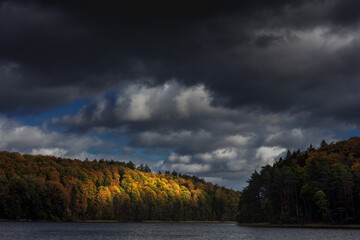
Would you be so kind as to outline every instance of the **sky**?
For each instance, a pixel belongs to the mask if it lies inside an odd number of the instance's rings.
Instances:
[[[285,0],[220,1],[210,0],[186,1],[132,1],[128,4],[121,1],[8,1],[0,1],[0,150],[82,159],[109,159],[148,164],[153,171],[174,171],[197,176],[211,182],[241,190],[252,173],[267,164],[271,164],[288,150],[304,150],[311,144],[318,146],[323,138],[328,142],[343,140],[360,134],[360,104],[360,1],[354,0]]]

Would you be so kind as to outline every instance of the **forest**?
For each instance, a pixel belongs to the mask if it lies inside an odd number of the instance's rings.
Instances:
[[[238,208],[240,192],[207,182],[194,176],[182,175],[176,172],[152,173],[147,165],[141,165],[137,167],[131,162],[126,163],[112,160],[84,161],[67,159],[49,156],[22,154],[12,152],[0,151],[0,219],[14,219],[66,221],[104,220],[129,221],[162,220],[173,221],[199,220],[203,221],[216,220],[220,221],[235,220]]]
[[[316,223],[341,224],[360,223],[360,137],[353,137],[348,140],[327,144],[324,140],[316,150],[311,144],[306,151],[297,150],[292,152],[288,151],[285,157],[281,158],[271,166],[263,166],[259,172],[255,171],[252,175],[240,198],[238,221],[242,223],[288,223],[307,224]]]

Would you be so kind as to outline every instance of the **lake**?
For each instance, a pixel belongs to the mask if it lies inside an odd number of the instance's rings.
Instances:
[[[0,222],[0,240],[53,240],[57,239],[66,240],[88,240],[101,239],[105,240],[116,239],[129,239],[133,240],[144,239],[215,239],[228,240],[235,239],[239,240],[246,239],[252,240],[271,239],[277,240],[318,239],[346,240],[353,239],[359,239],[360,233],[360,229],[310,229],[288,228],[260,228],[242,227],[238,226],[234,223],[58,223],[36,222]]]

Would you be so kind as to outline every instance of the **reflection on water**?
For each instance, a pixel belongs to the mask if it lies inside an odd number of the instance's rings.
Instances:
[[[112,239],[130,239],[134,240],[141,239],[219,239],[223,240],[227,239],[248,240],[257,239],[284,240],[289,239],[294,240],[301,239],[305,239],[309,240],[314,239],[342,239],[359,239],[360,230],[354,229],[309,229],[287,228],[261,228],[241,227],[231,223],[45,223],[23,222],[0,222],[0,240],[45,240],[60,239],[65,240],[70,239],[75,240]]]

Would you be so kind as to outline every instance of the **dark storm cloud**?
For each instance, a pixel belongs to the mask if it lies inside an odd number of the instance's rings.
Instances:
[[[329,15],[333,20],[334,18],[334,22],[338,22],[339,24],[346,25],[358,24],[360,17],[358,13],[359,8],[360,10],[360,5],[359,1],[347,0],[343,0],[345,1],[338,1],[332,10]]]
[[[229,1],[223,4],[216,1],[164,1],[147,3],[143,1],[136,1],[130,4],[113,1],[102,2],[96,1],[74,1],[66,4],[62,1],[4,1],[0,3],[1,18],[0,25],[0,55],[3,69],[15,64],[12,70],[17,79],[15,83],[9,83],[13,79],[1,71],[1,89],[18,89],[11,95],[2,93],[1,100],[8,103],[0,105],[2,112],[9,112],[26,107],[30,112],[34,108],[44,108],[81,98],[93,96],[96,92],[108,90],[125,80],[148,78],[152,78],[154,83],[167,81],[174,77],[184,84],[205,83],[217,97],[215,101],[223,101],[233,106],[252,104],[261,106],[273,110],[286,110],[293,106],[313,110],[310,101],[298,101],[298,96],[311,87],[313,94],[321,93],[321,84],[326,81],[328,88],[335,88],[340,80],[345,86],[349,83],[345,75],[352,71],[354,77],[358,77],[358,69],[354,64],[358,47],[355,43],[348,46],[349,50],[340,49],[332,55],[333,62],[326,61],[329,57],[328,53],[321,50],[313,54],[314,49],[305,49],[306,56],[299,58],[298,54],[304,46],[298,46],[298,51],[288,51],[292,43],[299,41],[298,31],[310,31],[317,27],[322,27],[331,34],[340,29],[351,35],[353,31],[349,29],[357,26],[358,20],[355,9],[359,8],[356,1]],[[40,102],[38,97],[27,96],[26,91],[44,92]],[[330,114],[338,116],[337,109],[330,110]],[[315,105],[322,104],[322,100],[318,100]]]

